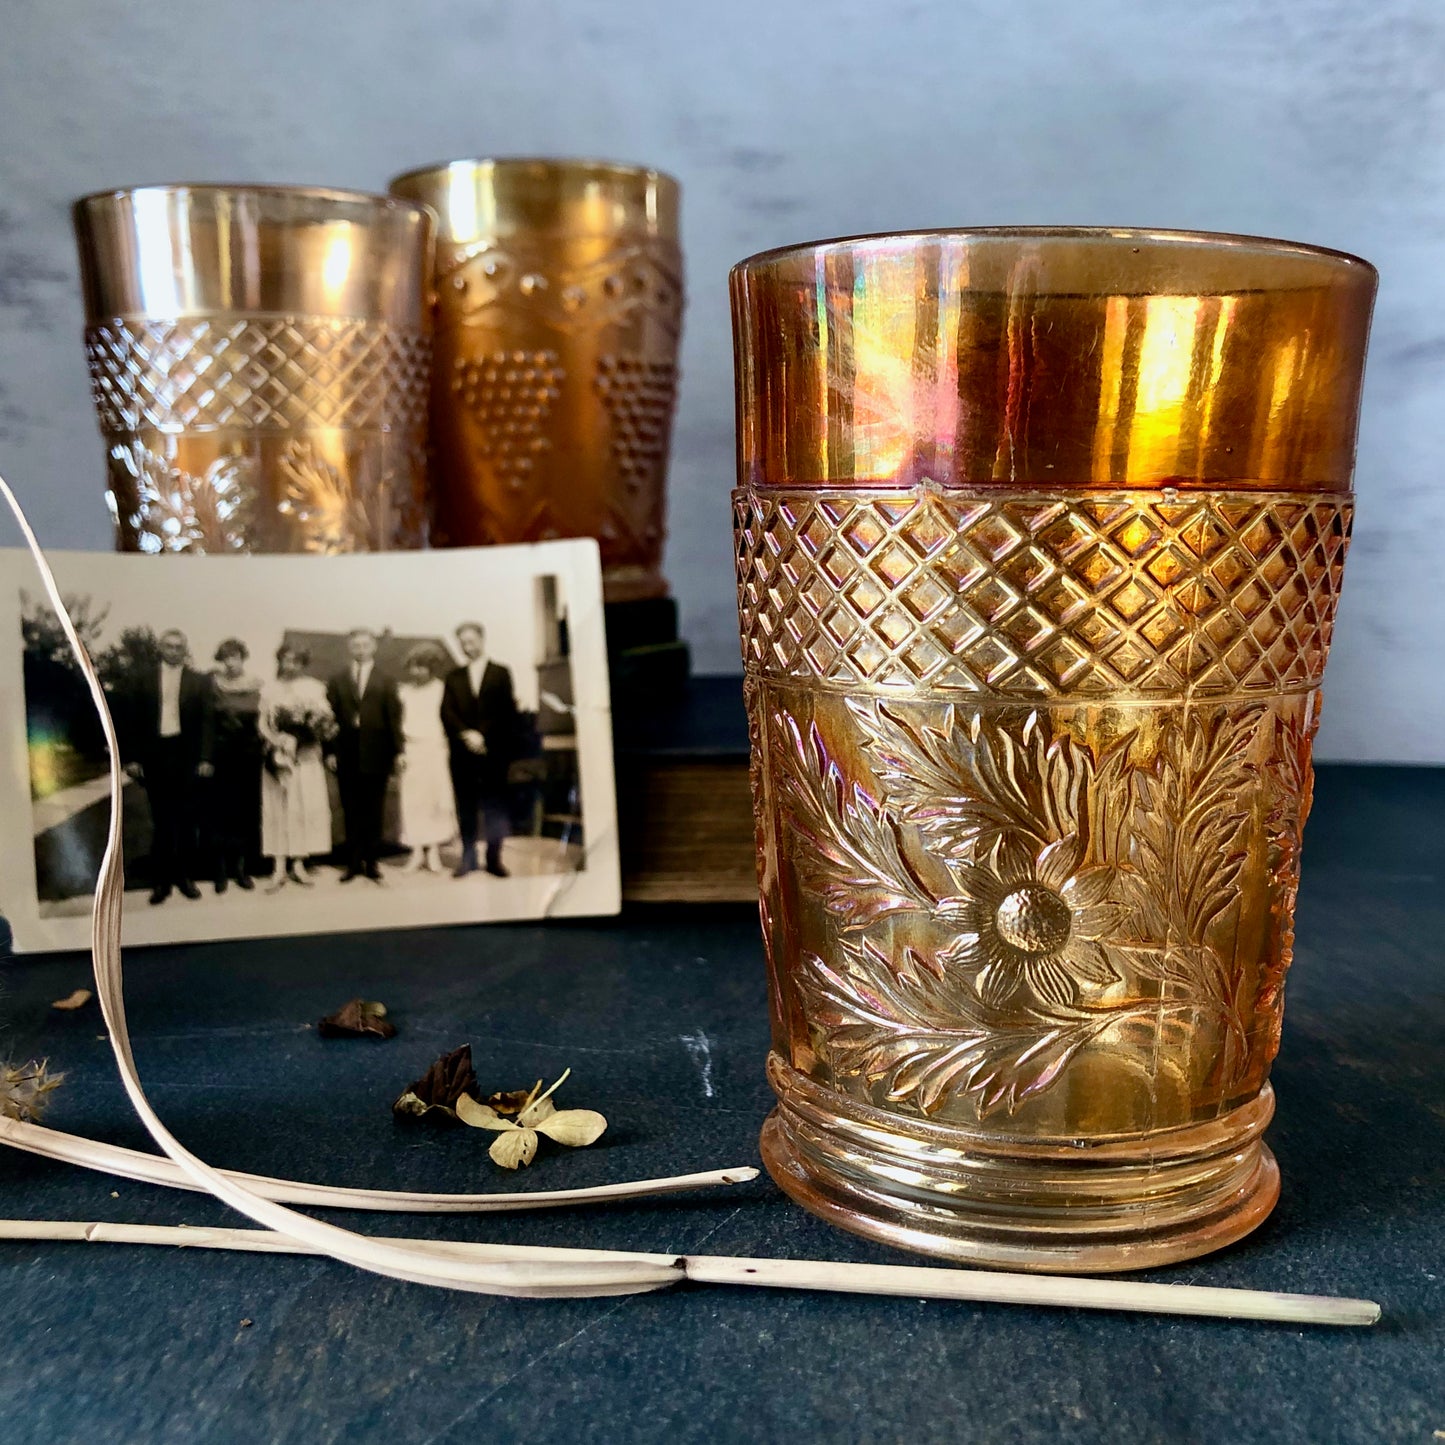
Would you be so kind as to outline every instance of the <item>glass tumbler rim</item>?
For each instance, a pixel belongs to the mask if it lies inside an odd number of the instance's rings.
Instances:
[[[177,182],[157,182],[107,188],[87,193],[75,199],[71,206],[72,214],[79,219],[110,204],[124,203],[146,195],[174,197],[193,196],[227,196],[300,202],[313,201],[331,204],[355,204],[359,209],[383,212],[408,212],[428,216],[430,210],[422,203],[384,192],[302,183],[203,182],[181,181]]]
[[[547,171],[558,175],[590,172],[619,179],[646,179],[679,189],[681,183],[670,173],[653,166],[593,157],[506,155],[475,155],[455,157],[433,163],[410,167],[392,177],[387,184],[391,187],[454,170],[467,169],[476,171],[488,169]]]
[[[1191,229],[1057,225],[989,225],[859,233],[777,246],[750,255],[734,264],[729,273],[735,283],[810,257],[820,259],[887,249],[906,251],[949,243],[1001,243],[1013,240],[1032,243],[1115,243],[1132,248],[1212,256],[1217,259],[1233,255],[1283,267],[1297,261],[1300,285],[1318,285],[1331,272],[1342,281],[1346,276],[1371,289],[1378,283],[1378,268],[1360,256],[1340,249],[1254,234]],[[1281,280],[1232,288],[1236,290],[1287,289],[1289,282]]]

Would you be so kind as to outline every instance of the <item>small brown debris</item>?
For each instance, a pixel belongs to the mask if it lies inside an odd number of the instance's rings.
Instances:
[[[464,1095],[475,1097],[479,1090],[472,1062],[470,1045],[468,1044],[439,1057],[421,1078],[410,1084],[392,1106],[395,1117],[434,1117],[449,1122],[456,1122],[456,1102]]]
[[[505,1118],[515,1118],[531,1101],[535,1090],[518,1089],[520,1090],[495,1092],[481,1102],[498,1115]]]
[[[240,1322],[240,1328],[248,1328],[253,1326],[253,1320],[249,1318],[243,1318]]]
[[[87,988],[77,988],[65,997],[54,1001],[50,1004],[52,1009],[64,1011],[74,1011],[81,1008],[93,998],[93,992]]]
[[[334,1013],[320,1020],[317,1026],[320,1036],[328,1038],[374,1037],[384,1039],[395,1037],[397,1030],[388,1020],[386,1005],[376,1001],[354,998],[346,1003]]]

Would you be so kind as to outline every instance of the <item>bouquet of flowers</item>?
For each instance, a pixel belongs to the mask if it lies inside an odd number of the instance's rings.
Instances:
[[[294,766],[298,752],[302,747],[323,745],[336,736],[338,726],[329,711],[315,705],[293,706],[282,705],[276,708],[272,718],[273,727],[281,734],[281,744],[272,747],[268,761],[272,771],[279,774],[288,771]]]
[[[337,726],[330,712],[314,705],[296,707],[282,706],[277,708],[274,715],[274,727],[295,740],[298,748],[310,745],[321,745],[333,739],[337,732]]]

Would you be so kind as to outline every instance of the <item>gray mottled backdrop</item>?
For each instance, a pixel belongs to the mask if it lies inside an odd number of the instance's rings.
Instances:
[[[588,0],[250,0],[8,0],[0,39],[0,467],[20,488],[48,544],[108,547],[100,447],[89,411],[68,200],[89,189],[156,180],[266,180],[380,187],[393,171],[453,155],[571,153],[653,163],[682,177],[691,296],[674,464],[669,568],[701,670],[737,668],[727,509],[733,462],[726,268],[742,255],[775,244],[849,232],[984,223],[1099,223],[1220,229],[1286,236],[1363,253],[1383,271],[1357,473],[1362,502],[1328,691],[1322,753],[1335,758],[1445,762],[1445,605],[1439,580],[1445,501],[1438,460],[1445,444],[1445,7],[1436,0],[1150,0],[830,0]]]

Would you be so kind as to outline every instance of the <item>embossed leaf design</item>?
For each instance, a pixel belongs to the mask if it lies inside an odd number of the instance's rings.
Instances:
[[[1043,846],[1076,831],[1081,813],[1096,790],[1096,764],[1092,753],[1069,738],[1046,739],[1036,713],[1029,713],[1016,739],[1008,728],[985,722],[977,711],[965,722],[955,706],[946,706],[937,725],[907,717],[884,701],[849,700],[848,705],[870,743],[870,763],[884,790],[886,801],[904,820],[917,826],[942,857],[969,858],[1010,831]],[[1111,775],[1121,774],[1122,759],[1111,764]]]
[[[1153,766],[1133,773],[1134,805],[1131,833],[1131,858],[1139,878],[1148,885],[1149,934],[1197,946],[1206,944],[1210,927],[1238,897],[1238,880],[1247,858],[1245,834],[1250,819],[1249,788],[1254,778],[1248,754],[1263,711],[1259,707],[1234,716],[1223,713],[1209,720],[1196,715],[1164,731]]]
[[[1243,970],[1221,953],[1210,933],[1239,899],[1239,878],[1247,860],[1251,788],[1256,776],[1249,756],[1264,710],[1255,706],[1239,714],[1221,713],[1211,718],[1193,715],[1163,731],[1154,763],[1133,773],[1133,814],[1130,832],[1132,870],[1123,876],[1125,897],[1133,904],[1134,927],[1147,939],[1165,946],[1140,948],[1132,957],[1138,974],[1178,988],[1218,1016],[1226,1032],[1227,1072],[1236,1075],[1248,1062]]]
[[[391,475],[385,475],[373,486],[363,485],[360,478],[348,480],[336,466],[318,455],[310,442],[292,442],[282,455],[280,466],[287,485],[279,510],[295,517],[300,526],[302,549],[310,553],[325,554],[388,550],[400,535],[407,536],[415,530],[414,499],[409,492],[399,496]]]
[[[1268,1058],[1272,1059],[1278,1047],[1282,1016],[1280,1008],[1285,979],[1293,958],[1295,905],[1297,900],[1303,829],[1313,800],[1312,744],[1319,725],[1318,701],[1301,718],[1288,713],[1275,719],[1276,737],[1267,776],[1270,790],[1270,806],[1266,822],[1271,852],[1271,879],[1281,891],[1274,905],[1279,937],[1258,982],[1253,1011],[1269,1018]]]
[[[337,468],[317,455],[309,442],[292,442],[283,453],[279,467],[286,481],[286,491],[279,510],[294,516],[302,526],[304,551],[317,553],[347,552],[354,549],[353,537],[358,523],[369,534],[370,520]]]
[[[135,482],[137,506],[131,521],[139,533],[139,545],[143,551],[201,552],[210,554],[241,551],[247,548],[255,503],[251,458],[230,454],[214,459],[201,477],[185,471],[142,444],[112,448],[112,456],[127,468]]]
[[[1267,823],[1271,844],[1279,855],[1275,867],[1276,881],[1282,881],[1295,870],[1302,840],[1303,828],[1312,806],[1313,790],[1312,743],[1319,726],[1318,704],[1305,719],[1288,714],[1275,718],[1276,740],[1271,752],[1267,778],[1270,801]]]
[[[972,1095],[981,1119],[1001,1109],[1011,1113],[1024,1100],[1049,1087],[1078,1050],[1116,1019],[1110,1012],[998,1026],[966,991],[954,988],[939,964],[914,948],[906,948],[896,969],[870,939],[840,944],[842,967],[836,971],[814,954],[804,956],[801,982],[809,997],[811,1017],[827,1031],[829,1059],[837,1073],[859,1075],[872,1085],[881,1082],[889,1102],[913,1102],[924,1114],[933,1113],[954,1094]]]
[[[857,783],[847,780],[827,749],[815,723],[804,736],[795,718],[779,713],[774,718],[781,745],[783,807],[789,826],[807,846],[799,853],[798,868],[802,886],[818,894],[844,930],[860,930],[895,912],[931,910],[938,900],[921,884],[901,851],[897,830],[886,814]]]

